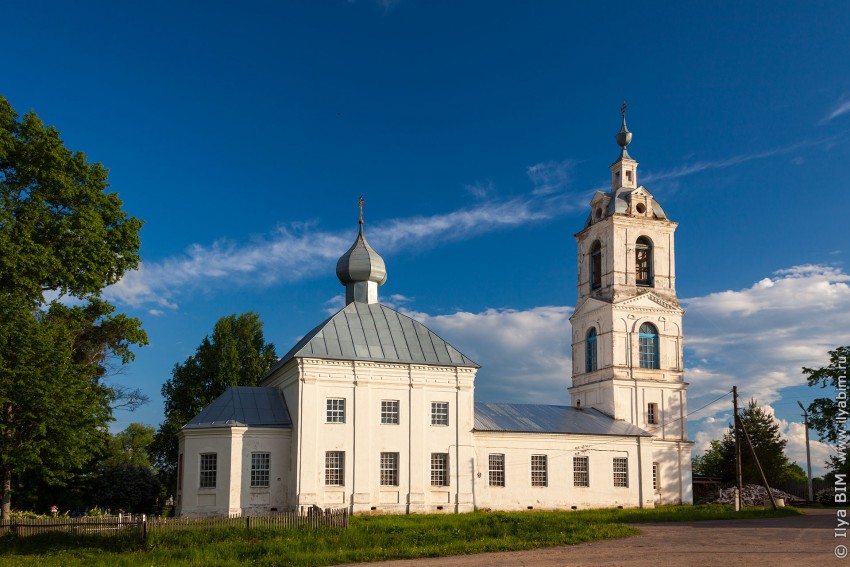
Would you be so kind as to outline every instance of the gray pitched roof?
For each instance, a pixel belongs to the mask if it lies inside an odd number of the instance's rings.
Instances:
[[[195,429],[199,428],[245,426],[292,428],[292,422],[284,399],[279,389],[271,387],[246,387],[230,387],[183,427],[183,429]]]
[[[479,431],[492,431],[538,433],[558,433],[588,435],[649,436],[651,434],[635,426],[622,421],[616,420],[596,409],[580,409],[569,406],[538,405],[528,404],[500,404],[475,402],[474,407],[474,430]]]
[[[374,361],[479,368],[477,364],[419,322],[384,305],[352,302],[304,336],[270,371],[267,376],[294,358],[306,357],[328,359]]]

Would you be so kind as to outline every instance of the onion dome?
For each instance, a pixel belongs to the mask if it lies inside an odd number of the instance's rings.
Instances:
[[[387,274],[384,261],[381,257],[368,243],[365,238],[363,228],[363,198],[361,197],[359,202],[360,208],[359,233],[353,245],[338,260],[336,270],[337,277],[346,288],[346,306],[352,302],[369,303],[378,303],[378,287],[386,282]]]
[[[336,272],[338,278],[343,285],[368,281],[383,285],[387,278],[387,274],[384,261],[380,255],[369,245],[365,238],[361,221],[359,233],[354,243],[340,258],[337,263]]]

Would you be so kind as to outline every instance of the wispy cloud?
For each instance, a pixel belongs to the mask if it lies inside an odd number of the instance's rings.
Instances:
[[[833,144],[838,138],[836,137],[830,137],[813,140],[807,140],[786,146],[763,151],[739,155],[724,159],[716,160],[700,161],[680,166],[666,171],[652,172],[643,175],[642,180],[647,183],[683,177],[707,170],[727,168],[751,161],[762,159],[793,152],[808,147]]]
[[[561,161],[548,161],[538,163],[527,168],[527,174],[534,184],[534,194],[541,195],[546,195],[556,193],[562,190],[568,185],[575,162],[569,159]]]
[[[829,122],[836,118],[845,114],[850,113],[850,97],[845,93],[834,103],[832,108],[822,121],[822,123]]]
[[[244,243],[222,240],[207,246],[193,244],[183,254],[156,262],[143,262],[138,270],[126,274],[122,280],[105,291],[107,297],[134,307],[149,305],[158,308],[176,308],[180,295],[198,289],[249,284],[254,286],[301,280],[326,270],[352,243],[354,236],[353,229],[342,231],[324,231],[311,224],[297,223],[276,229],[272,234]],[[442,214],[392,219],[369,228],[367,233],[370,243],[383,254],[391,254],[407,248],[439,245],[449,241],[463,240],[486,233],[555,218],[581,205],[581,200],[563,192],[557,195],[526,195],[509,199],[488,201]]]

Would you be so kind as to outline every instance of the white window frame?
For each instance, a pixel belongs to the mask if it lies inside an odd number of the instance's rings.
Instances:
[[[217,453],[200,453],[199,476],[199,488],[217,488]]]
[[[381,400],[381,424],[400,424],[400,400]]]
[[[450,485],[449,453],[431,453],[431,486],[438,486],[442,487]]]
[[[431,402],[431,426],[449,426],[449,402],[439,401]]]
[[[326,398],[326,423],[339,423],[344,424],[346,416],[346,398]]]
[[[494,487],[505,487],[506,483],[505,472],[506,474],[505,458],[505,454],[488,454],[488,472],[489,486]]]
[[[399,452],[380,452],[380,486],[399,486]]]
[[[345,451],[325,451],[325,486],[345,486]]]
[[[270,452],[251,452],[251,459],[250,482],[250,488],[268,488],[270,485]]]
[[[548,486],[548,456],[544,454],[545,455],[531,455],[531,486],[536,487],[544,487]]]
[[[654,425],[659,424],[659,416],[658,407],[659,407],[657,403],[647,403],[647,424]]]
[[[629,488],[628,457],[614,457],[612,465],[613,469],[613,486],[619,488]]]
[[[589,487],[589,481],[590,477],[589,472],[589,457],[587,456],[578,455],[573,457],[573,468],[574,476],[573,483],[574,487]]]

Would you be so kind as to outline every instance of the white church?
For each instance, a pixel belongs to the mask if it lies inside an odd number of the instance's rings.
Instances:
[[[596,192],[584,228],[575,235],[578,247],[578,298],[571,322],[572,348],[572,381],[566,406],[475,402],[474,389],[478,365],[419,322],[378,302],[378,288],[388,279],[384,262],[365,240],[362,222],[354,245],[339,259],[335,273],[345,288],[345,307],[308,333],[268,372],[259,387],[231,387],[179,431],[177,513],[184,517],[291,510],[308,507],[347,508],[353,513],[403,513],[464,512],[476,510],[577,509],[605,507],[651,507],[660,503],[692,503],[691,446],[687,434],[681,309],[675,291],[674,231],[676,227],[646,188],[637,184],[637,163],[625,150],[631,140],[624,116],[616,139],[622,151],[612,166],[611,192]]]

